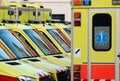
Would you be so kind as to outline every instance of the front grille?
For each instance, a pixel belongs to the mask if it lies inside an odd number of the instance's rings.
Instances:
[[[70,71],[68,68],[67,72],[68,80],[66,81],[71,81],[71,77],[69,76],[71,76]]]
[[[52,78],[54,77],[49,76],[48,77],[40,78],[40,81],[56,81]]]
[[[59,72],[61,73],[57,73],[57,75],[58,81],[68,81],[68,76],[67,72]]]

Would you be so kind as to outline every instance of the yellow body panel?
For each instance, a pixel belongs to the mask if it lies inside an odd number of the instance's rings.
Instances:
[[[43,20],[44,21],[52,19],[51,18],[52,10],[48,11],[45,11],[46,8],[40,8],[42,7],[42,5],[39,3],[26,3],[25,5],[28,7],[32,7],[37,9],[39,9],[39,8],[44,10],[40,11],[39,10],[37,11],[40,12],[40,16],[38,16],[38,20]],[[31,18],[30,16],[30,20],[33,20]],[[43,7],[44,7],[45,6],[43,6]]]
[[[114,38],[115,34],[115,21],[114,23],[115,19],[115,12],[110,11],[106,12],[105,12],[101,10],[101,12],[95,12],[91,13],[91,15],[90,19],[92,19],[93,15],[99,13],[103,14],[102,13],[110,14],[112,18],[112,24],[111,22],[112,26],[111,25],[112,30],[111,28],[112,32],[111,30],[112,35],[112,39],[111,42],[112,40],[112,45],[110,46],[112,46],[110,50],[108,51],[98,51],[98,52],[92,49],[92,43],[91,43],[90,47],[91,45],[91,62],[96,62],[100,63],[98,62],[105,63],[115,63],[115,36]],[[91,31],[92,29],[92,22],[90,22],[91,24],[90,23],[91,27]],[[92,39],[90,40],[92,41]],[[92,34],[92,33],[91,32],[91,34]],[[91,36],[91,38],[92,38],[92,37]]]
[[[86,22],[83,22],[81,23],[81,27],[78,27],[74,28],[74,48],[79,48],[81,51],[81,53],[79,57],[75,57],[74,59],[74,63],[77,64],[82,64],[83,62],[87,62],[88,47],[88,40],[87,42],[88,38],[88,27],[87,29],[88,25],[88,24],[86,20],[85,18],[82,18],[81,21],[86,21]],[[88,16],[88,9],[75,9],[74,12],[78,12],[85,13],[80,16],[85,17],[87,18]]]

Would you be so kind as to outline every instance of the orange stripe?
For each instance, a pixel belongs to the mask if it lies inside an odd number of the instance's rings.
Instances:
[[[113,64],[92,64],[91,67],[91,79],[112,79],[116,78],[114,77],[115,75],[115,65]],[[81,64],[81,78],[83,79],[87,79],[87,74],[88,76],[87,71],[88,73],[87,68],[87,64],[83,64],[82,66]],[[108,81],[109,81],[110,80],[108,80]]]

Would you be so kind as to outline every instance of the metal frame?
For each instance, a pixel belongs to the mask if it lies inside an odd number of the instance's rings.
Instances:
[[[115,43],[116,47],[116,51],[115,55],[116,53],[115,62],[116,60],[115,65],[116,65],[115,68],[115,73],[116,71],[115,76],[115,81],[119,81],[119,77],[120,79],[119,74],[119,69],[120,71],[119,66],[119,60],[118,55],[120,54],[119,51],[120,48],[119,47],[120,42],[119,38],[120,38],[119,34],[120,34],[119,32],[120,28],[119,29],[120,25],[119,23],[120,21],[119,17],[120,19],[120,9],[116,9],[116,35],[115,33],[116,37],[115,35],[116,39],[115,37],[116,41],[116,45]]]
[[[71,24],[72,27],[71,28],[71,81],[74,81],[74,8],[73,10],[74,3],[73,5],[74,0],[71,0],[71,7],[72,5],[71,13],[72,13],[71,18],[72,22],[71,20],[72,23]]]

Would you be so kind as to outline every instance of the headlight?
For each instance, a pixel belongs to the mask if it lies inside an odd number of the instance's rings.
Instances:
[[[20,76],[16,78],[20,79],[18,80],[21,81],[37,81],[33,78],[28,76]]]
[[[69,70],[70,70],[70,66],[65,66],[64,69]]]

